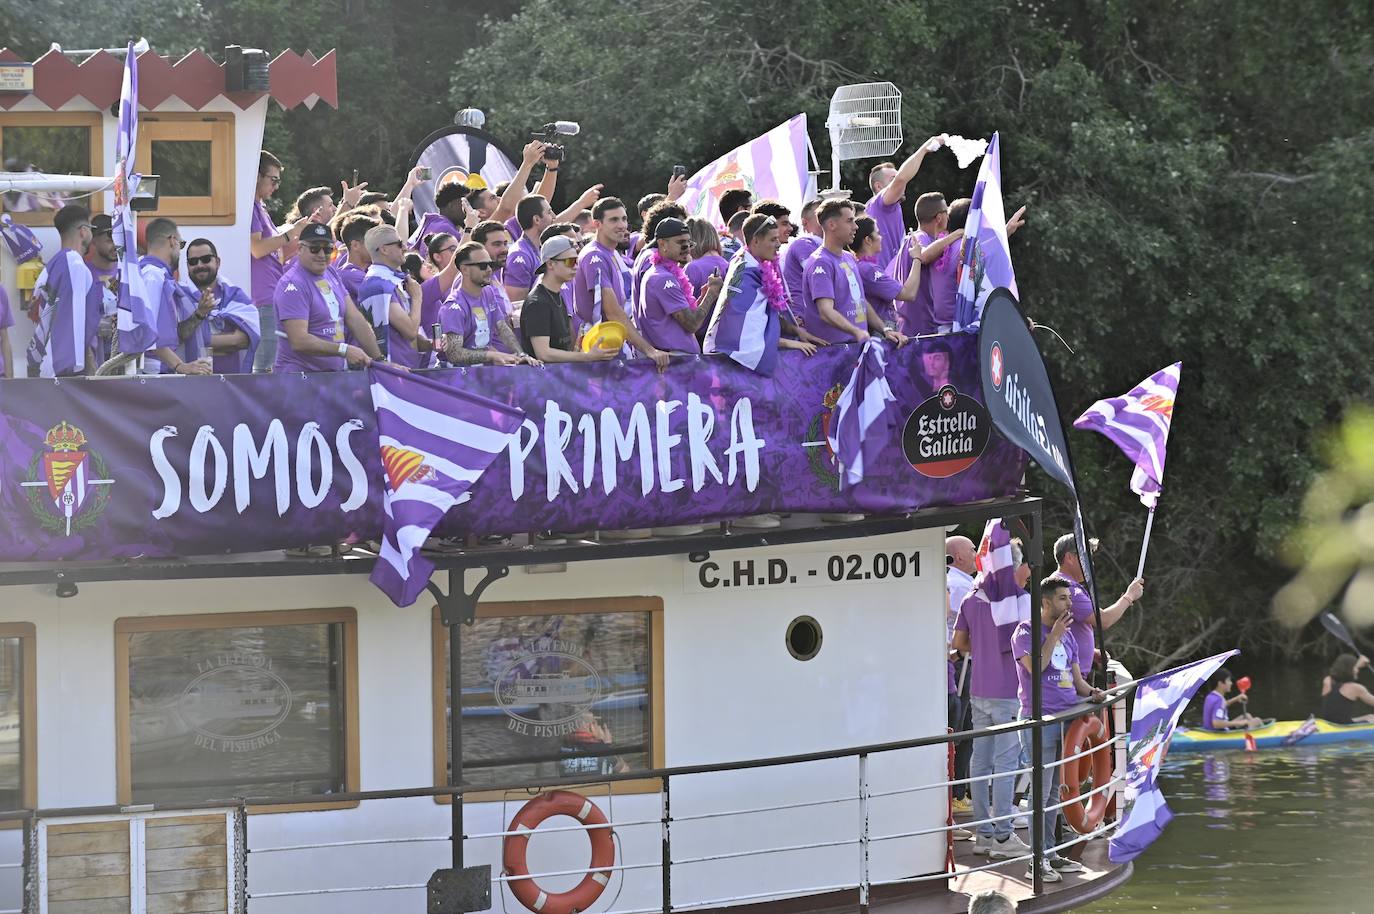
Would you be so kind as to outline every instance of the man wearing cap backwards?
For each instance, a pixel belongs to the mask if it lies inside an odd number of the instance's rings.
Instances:
[[[102,288],[102,315],[100,323],[100,351],[97,361],[102,363],[110,358],[112,341],[116,330],[119,277],[118,252],[112,236],[112,217],[103,213],[91,217],[92,241],[85,258],[86,263],[97,283]]]
[[[285,338],[279,341],[274,372],[301,371],[311,372],[344,370],[346,365],[365,366],[382,357],[370,326],[349,296],[336,272],[328,269],[333,248],[332,236],[328,226],[311,222],[301,229],[297,262],[283,274],[276,287],[274,301],[280,329]],[[345,343],[345,326],[358,344]]]
[[[692,244],[688,227],[680,218],[668,217],[658,222],[654,231],[654,248],[649,252],[650,266],[641,275],[635,299],[635,322],[644,337],[661,350],[691,354],[699,353],[701,348],[694,334],[713,309],[722,285],[722,278],[717,272],[709,276],[698,301],[683,267],[690,260]]]
[[[649,342],[630,321],[626,309],[626,293],[624,273],[629,271],[617,251],[618,246],[628,239],[629,227],[627,211],[622,201],[614,197],[602,197],[592,210],[596,231],[595,240],[582,249],[574,282],[574,297],[577,321],[575,336],[580,336],[590,326],[604,320],[617,321],[625,326],[627,340],[646,356],[652,359],[661,371],[668,366],[669,355]]]
[[[443,333],[443,351],[449,364],[461,366],[486,364],[501,365],[530,364],[534,362],[521,349],[505,309],[504,299],[495,286],[493,278],[495,262],[485,245],[477,242],[469,242],[459,247],[453,257],[461,280],[455,282],[439,313],[439,320]]]
[[[1095,617],[1093,599],[1082,583],[1084,579],[1075,536],[1072,532],[1061,535],[1054,543],[1053,554],[1059,568],[1050,576],[1067,582],[1073,622],[1069,629],[1077,646],[1076,661],[1086,677],[1093,666],[1095,643]],[[1102,627],[1104,631],[1116,623],[1132,605],[1143,596],[1143,578],[1135,578],[1117,601],[1101,610]],[[1090,540],[1090,548],[1096,552],[1096,540]]]
[[[394,227],[380,224],[367,231],[364,240],[370,263],[359,289],[358,308],[371,324],[382,356],[401,366],[414,369],[420,365],[419,347],[428,348],[428,340],[421,340],[421,313],[423,298],[420,284],[403,269],[406,252],[403,242]]]
[[[547,363],[604,361],[619,355],[617,350],[598,348],[586,353],[574,349],[568,312],[562,297],[562,289],[575,275],[577,264],[577,247],[573,239],[565,235],[556,235],[542,244],[539,254],[540,262],[536,269],[534,285],[525,297],[521,315],[520,334],[524,352],[537,360]]]

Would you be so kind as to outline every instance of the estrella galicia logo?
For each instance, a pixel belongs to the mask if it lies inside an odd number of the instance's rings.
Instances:
[[[1005,369],[1002,348],[999,341],[994,341],[990,353],[990,362],[989,369],[994,388],[1000,390],[1003,382]]]
[[[982,404],[967,395],[961,394],[951,385],[945,385],[910,414],[903,429],[902,444],[904,454],[909,464],[920,474],[932,478],[947,478],[965,470],[981,456],[990,438],[990,417]]]
[[[60,530],[67,536],[92,525],[107,506],[110,496],[110,487],[114,482],[101,455],[87,446],[87,440],[83,431],[64,420],[49,430],[45,437],[46,451],[35,452],[28,469],[28,480],[20,484],[26,491],[30,508],[43,529],[55,532]]]

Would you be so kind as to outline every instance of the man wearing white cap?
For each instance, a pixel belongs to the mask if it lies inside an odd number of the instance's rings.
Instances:
[[[536,282],[526,296],[522,307],[520,330],[522,348],[527,355],[546,363],[604,361],[619,355],[619,350],[595,347],[589,352],[574,350],[568,311],[561,296],[563,285],[571,281],[576,272],[578,251],[575,242],[564,234],[544,241],[540,249],[540,261],[535,273]]]

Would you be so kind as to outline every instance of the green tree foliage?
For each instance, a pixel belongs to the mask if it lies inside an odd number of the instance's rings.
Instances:
[[[726,4],[696,0],[587,0],[574,6],[549,0],[270,3],[265,0],[180,0],[152,5],[115,0],[95,15],[70,0],[9,0],[0,13],[28,4],[32,14],[0,18],[23,42],[120,43],[107,24],[121,21],[165,52],[236,43],[275,51],[338,48],[341,107],[273,114],[265,143],[288,162],[284,199],[312,184],[334,185],[354,169],[387,191],[398,186],[415,143],[465,105],[483,108],[492,132],[517,149],[533,126],[558,118],[581,122],[559,189],[564,198],[597,181],[626,200],[663,187],[674,163],[697,167],[796,113],[807,112],[821,162],[829,161],[823,122],[828,98],[838,84],[886,79],[902,88],[907,151],[936,131],[983,137],[1000,129],[1008,203],[1029,205],[1029,223],[1013,242],[1019,284],[1028,313],[1063,336],[1074,353],[1040,330],[1066,421],[1096,398],[1120,393],[1166,363],[1185,362],[1167,478],[1148,569],[1150,596],[1107,639],[1138,651],[1126,659],[1141,670],[1221,616],[1220,643],[1275,644],[1266,606],[1283,579],[1274,559],[1318,458],[1315,442],[1352,402],[1370,400],[1374,323],[1364,317],[1374,289],[1370,263],[1374,210],[1374,12],[1368,4],[1219,4],[1205,0],[970,0],[957,4],[883,0],[862,4],[795,0]],[[1110,600],[1133,573],[1145,512],[1126,488],[1130,467],[1108,442],[1070,432],[1089,519],[1107,545],[1099,557],[1102,596]],[[910,191],[967,195],[976,176],[943,154],[930,157]],[[1048,532],[1067,529],[1070,508],[1048,480],[1032,475],[1031,488],[1050,497]],[[868,161],[847,164],[843,179],[862,200]],[[32,35],[43,20],[56,34]]]

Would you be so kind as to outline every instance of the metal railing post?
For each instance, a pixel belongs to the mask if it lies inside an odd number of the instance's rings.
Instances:
[[[672,862],[671,843],[671,832],[670,777],[665,775],[662,779],[661,858],[661,889],[663,914],[668,914],[672,911],[671,892],[671,866]]]
[[[858,799],[859,803],[860,827],[859,841],[860,853],[859,908],[861,914],[866,914],[869,910],[870,881],[869,864],[869,829],[868,786],[868,753],[861,753],[858,757],[859,787]]]
[[[22,819],[23,835],[21,892],[22,893],[21,910],[26,914],[37,914],[38,909],[37,890],[37,856],[36,847],[37,823],[35,818],[30,815]]]
[[[234,871],[231,875],[234,897],[234,905],[230,910],[236,914],[247,914],[248,904],[248,858],[249,852],[247,831],[248,827],[248,819],[245,802],[241,800],[234,812],[235,832]]]
[[[1043,837],[1046,799],[1044,795],[1043,734],[1042,672],[1041,667],[1043,643],[1039,576],[1043,566],[1043,538],[1041,514],[1038,507],[1031,514],[1032,527],[1030,555],[1034,563],[1030,581],[1031,613],[1030,625],[1031,641],[1031,716],[1034,722],[1031,730],[1032,806],[1032,886],[1035,896],[1043,892],[1042,870],[1045,848]]]

